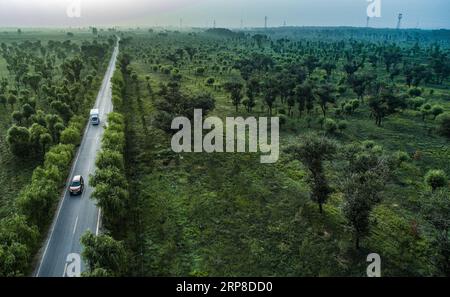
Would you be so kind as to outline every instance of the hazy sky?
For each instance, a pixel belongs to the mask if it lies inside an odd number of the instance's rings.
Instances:
[[[169,25],[179,27],[181,18],[183,27],[194,26],[199,27],[212,26],[215,19],[217,27],[240,27],[242,19],[245,27],[262,27],[264,23],[264,16],[268,15],[268,26],[281,26],[285,21],[287,25],[298,26],[365,26],[366,20],[366,9],[369,4],[368,0],[0,0],[0,27],[28,27],[69,26],[73,27],[94,25],[99,26],[144,26]],[[403,13],[403,27],[438,28],[450,28],[450,0],[371,0],[381,2],[381,18],[372,18],[370,22],[372,27],[395,27],[398,13]],[[80,3],[80,17],[68,17],[67,11],[69,7],[77,7],[76,2]],[[75,9],[71,11],[73,16],[77,14]]]

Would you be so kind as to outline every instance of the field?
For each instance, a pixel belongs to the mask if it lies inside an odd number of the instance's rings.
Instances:
[[[423,119],[420,110],[404,106],[384,118],[381,126],[376,125],[369,101],[370,90],[364,91],[358,109],[344,114],[342,104],[359,97],[345,81],[344,58],[339,59],[328,81],[344,88],[326,110],[326,117],[337,123],[345,121],[345,128],[327,131],[319,104],[314,101],[314,108],[300,116],[296,101],[290,113],[288,99],[279,93],[272,107],[272,113],[282,117],[280,160],[274,164],[260,164],[258,154],[220,154],[192,153],[174,154],[170,148],[171,133],[161,127],[160,108],[165,97],[162,85],[176,81],[184,97],[208,92],[215,100],[215,109],[208,113],[223,119],[228,116],[267,116],[269,110],[263,89],[256,97],[256,103],[249,112],[243,100],[249,97],[244,95],[237,112],[225,85],[230,81],[249,86],[249,80],[242,79],[249,69],[235,65],[257,53],[273,59],[275,66],[253,72],[254,78],[264,80],[264,75],[276,75],[293,60],[300,67],[305,67],[305,52],[321,50],[324,46],[314,42],[318,35],[325,36],[325,42],[332,43],[338,34],[321,31],[311,35],[307,29],[293,29],[287,32],[270,32],[261,37],[260,32],[246,32],[246,36],[219,29],[203,33],[153,33],[134,31],[123,35],[122,49],[127,89],[123,111],[127,122],[127,146],[126,157],[131,201],[128,209],[134,213],[133,220],[127,222],[127,231],[112,232],[119,239],[123,239],[136,256],[131,270],[137,275],[164,276],[365,276],[366,258],[370,252],[379,253],[383,260],[383,275],[423,276],[441,274],[432,226],[423,213],[425,202],[432,194],[423,178],[430,169],[441,169],[450,174],[449,140],[437,133],[438,126],[431,115]],[[361,247],[354,249],[354,230],[344,215],[345,194],[341,188],[347,161],[340,155],[325,164],[326,175],[333,190],[321,214],[311,194],[308,169],[286,153],[286,148],[302,141],[303,137],[312,132],[334,139],[341,147],[353,143],[366,144],[370,141],[387,156],[394,158],[404,151],[405,161],[395,164],[391,176],[380,191],[382,198],[370,211],[370,229],[361,241]],[[393,78],[399,93],[408,94],[417,89],[428,104],[441,106],[446,111],[450,110],[448,77],[441,85],[430,82],[408,87],[401,74]],[[327,74],[318,67],[306,76],[318,83]],[[374,68],[380,78],[387,77],[380,57]],[[423,48],[432,47],[428,32],[423,32]],[[382,41],[386,32],[375,32],[370,40]],[[397,41],[405,48],[414,47],[400,36]],[[371,67],[367,61],[357,73],[365,73]],[[298,52],[293,49],[298,41],[303,41]],[[360,32],[355,29],[351,34],[357,37]],[[255,36],[263,41],[261,46]]]

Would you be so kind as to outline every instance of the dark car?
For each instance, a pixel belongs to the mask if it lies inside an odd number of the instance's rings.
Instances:
[[[69,187],[69,191],[70,195],[80,195],[83,193],[84,187],[84,180],[82,176],[78,175],[74,177]]]

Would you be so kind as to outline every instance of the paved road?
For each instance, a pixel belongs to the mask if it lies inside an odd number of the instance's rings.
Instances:
[[[86,230],[90,230],[98,235],[100,219],[101,214],[95,203],[90,197],[93,190],[88,184],[89,174],[93,174],[95,170],[95,161],[97,153],[100,149],[101,145],[101,138],[103,134],[105,121],[108,113],[112,112],[112,94],[110,81],[114,72],[116,60],[119,49],[116,45],[94,106],[100,110],[102,125],[96,126],[88,125],[70,174],[70,179],[76,175],[82,175],[85,179],[86,186],[82,196],[70,196],[66,188],[53,223],[47,240],[45,243],[44,250],[35,273],[36,277],[55,277],[72,276],[75,263],[77,256],[81,254],[81,246],[79,240]],[[81,271],[84,271],[84,264],[81,262]]]

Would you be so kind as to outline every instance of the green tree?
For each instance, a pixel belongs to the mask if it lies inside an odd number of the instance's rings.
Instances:
[[[329,196],[332,192],[332,190],[328,183],[324,170],[324,161],[331,160],[337,152],[337,144],[333,141],[325,137],[311,134],[305,136],[301,139],[299,144],[292,145],[286,149],[287,153],[291,154],[293,158],[302,162],[308,169],[310,173],[309,181],[311,189],[311,199],[319,205],[320,214],[323,212],[323,204],[327,202]]]
[[[96,237],[92,232],[88,231],[81,237],[81,243],[84,248],[82,254],[83,258],[87,264],[88,271],[87,276],[97,275],[95,276],[103,275],[114,276],[116,277],[125,276],[128,270],[129,258],[124,244],[120,241],[114,240],[111,236],[103,234]]]
[[[63,144],[68,144],[79,145],[81,141],[81,138],[80,131],[74,127],[69,127],[65,129],[64,129],[61,134],[60,137],[60,142]]]
[[[20,157],[26,156],[28,153],[29,148],[30,144],[30,133],[27,128],[23,127],[19,127],[15,125],[14,125],[8,130],[6,140],[12,153]]]
[[[49,133],[45,133],[40,135],[39,142],[42,148],[42,151],[45,152],[46,152],[46,150],[52,142],[52,137]]]
[[[243,96],[242,94],[243,84],[239,82],[229,82],[225,84],[224,85],[224,89],[228,92],[230,93],[231,98],[233,106],[235,106],[236,110],[237,113],[238,111],[239,106],[241,103]]]
[[[369,220],[371,212],[375,206],[381,202],[384,189],[390,173],[388,159],[377,151],[376,146],[372,147],[368,147],[349,145],[345,153],[348,163],[343,174],[344,178],[342,180],[341,186],[344,197],[343,213],[354,233],[356,250],[360,248],[360,239],[367,235],[370,230]]]
[[[328,108],[328,104],[330,103],[334,103],[335,102],[334,91],[335,93],[335,88],[332,84],[328,83],[324,83],[326,84],[323,84],[317,89],[316,94],[317,92],[318,101],[323,113],[323,116],[326,117],[326,112]]]
[[[26,217],[16,214],[0,219],[0,277],[8,277],[25,276],[29,268],[30,263],[32,259],[33,253],[38,243],[39,237],[39,233],[36,226],[29,226]]]
[[[448,189],[442,189],[432,193],[431,195],[427,195],[423,197],[421,211],[426,220],[434,227],[431,231],[434,247],[437,252],[436,256],[435,254],[429,256],[435,264],[439,271],[439,274],[443,276],[450,276],[450,216],[449,218],[450,210],[450,194]]]
[[[7,101],[9,102],[7,103],[11,105],[11,109],[13,109],[15,104],[17,103],[17,97],[15,95],[11,94],[8,97]]]

